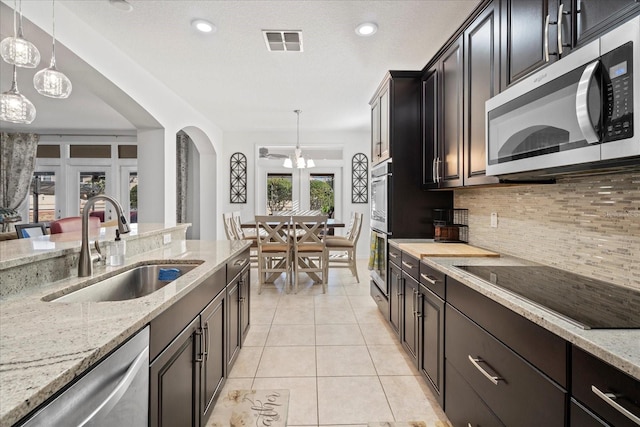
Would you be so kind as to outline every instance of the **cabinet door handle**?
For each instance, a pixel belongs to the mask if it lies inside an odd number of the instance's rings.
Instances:
[[[434,183],[437,183],[436,170],[436,158],[434,157],[432,164],[432,178]]]
[[[398,255],[392,252],[389,252],[389,256],[395,259],[398,258]]]
[[[609,405],[636,424],[640,426],[640,417],[634,414],[630,411],[619,404],[619,403],[615,401],[623,396],[610,393],[606,393],[601,391],[594,385],[591,386],[592,392]]]
[[[202,335],[205,337],[205,353],[204,351],[205,360],[208,360],[209,350],[211,338],[210,340],[210,331],[209,324],[207,321],[205,325],[206,335]]]
[[[431,277],[426,274],[422,273],[421,276],[424,279],[428,282],[434,285],[436,285],[437,279]]]
[[[234,266],[244,266],[248,261],[248,259],[247,258],[243,258],[243,259],[235,261],[234,264]]]
[[[468,354],[468,358],[471,363],[488,379],[495,385],[497,386],[499,382],[499,381],[504,380],[504,379],[498,376],[493,376],[490,374],[483,368],[478,364],[481,363],[486,363],[483,359],[479,357],[475,358]]]
[[[563,14],[564,15],[563,11],[564,5],[565,4],[561,3],[558,8],[557,23],[557,52],[559,57],[563,52],[562,31]]]
[[[203,333],[201,329],[199,329],[195,331],[195,334],[198,338],[200,342],[200,352],[196,352],[195,362],[202,362],[204,361],[203,357],[205,353],[201,351],[204,347],[202,340]]]
[[[402,265],[408,268],[408,269],[412,269],[414,268],[413,265],[410,264],[404,261],[402,261]]]
[[[548,13],[545,19],[544,32],[544,41],[543,50],[544,60],[545,62],[549,62],[549,34],[550,16]]]

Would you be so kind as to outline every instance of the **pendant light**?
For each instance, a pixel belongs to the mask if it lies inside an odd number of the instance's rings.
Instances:
[[[19,21],[18,29],[16,32],[16,0],[14,0],[14,36],[3,39],[0,43],[0,56],[8,63],[19,67],[34,68],[40,63],[40,54],[37,48],[30,42],[24,39],[23,34],[22,19],[21,4],[22,0],[20,0]]]
[[[295,166],[296,168],[301,169],[315,167],[315,163],[310,158],[307,162],[303,157],[299,142],[299,121],[301,110],[293,110],[297,115],[297,138],[296,147],[294,151],[294,159],[291,159],[291,157],[285,159],[283,166],[286,168],[291,168]]]
[[[26,97],[19,93],[17,85],[17,77],[16,66],[14,63],[13,68],[13,79],[11,89],[7,92],[2,93],[0,96],[0,120],[14,123],[25,124],[30,124],[35,118],[36,114],[36,110],[34,106]]]
[[[70,94],[72,90],[72,84],[66,75],[56,69],[55,52],[55,0],[52,0],[52,53],[50,65],[49,67],[39,71],[34,75],[33,82],[35,89],[41,94],[53,98],[67,98]]]

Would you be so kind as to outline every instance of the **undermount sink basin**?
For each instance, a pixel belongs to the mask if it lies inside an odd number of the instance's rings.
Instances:
[[[200,265],[200,262],[194,263],[148,264],[135,267],[60,297],[50,300],[54,302],[62,302],[66,303],[75,302],[124,301],[139,298],[151,294]],[[161,269],[178,269],[179,273],[172,270],[165,270],[161,272]],[[160,280],[165,278],[168,280]]]

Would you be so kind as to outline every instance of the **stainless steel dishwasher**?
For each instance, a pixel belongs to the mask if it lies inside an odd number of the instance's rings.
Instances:
[[[130,339],[100,363],[92,368],[77,381],[27,420],[22,426],[135,426],[146,427],[148,422],[149,358],[149,327],[147,326]]]

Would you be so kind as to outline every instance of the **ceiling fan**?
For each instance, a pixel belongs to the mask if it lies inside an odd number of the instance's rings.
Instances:
[[[288,156],[284,154],[270,153],[269,154],[268,148],[264,147],[260,147],[259,150],[259,157],[261,158],[274,159],[281,159],[288,158]]]

